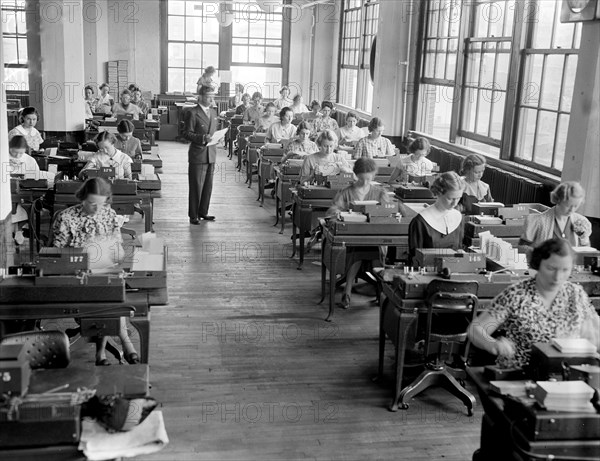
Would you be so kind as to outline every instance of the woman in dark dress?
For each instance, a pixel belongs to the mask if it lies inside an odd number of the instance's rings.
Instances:
[[[442,174],[434,181],[430,189],[433,194],[437,198],[435,203],[419,213],[411,222],[409,226],[409,251],[410,263],[412,263],[417,248],[444,248],[461,249],[463,238],[463,221],[461,213],[455,209],[462,197],[465,186],[464,181],[456,172],[450,171]]]

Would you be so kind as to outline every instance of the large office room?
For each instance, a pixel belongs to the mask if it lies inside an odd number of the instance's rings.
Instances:
[[[138,460],[143,461],[297,460],[600,461],[600,0],[0,0],[0,67],[4,68],[0,107],[0,459],[10,461]]]

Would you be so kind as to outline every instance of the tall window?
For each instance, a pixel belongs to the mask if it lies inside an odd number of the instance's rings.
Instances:
[[[429,0],[427,4],[425,35],[423,39],[423,59],[420,82],[417,129],[446,141],[460,143],[493,157],[533,164],[537,168],[556,173],[562,168],[580,36],[581,24],[562,24],[559,19],[560,1],[531,0],[524,2],[513,0],[478,0],[471,2],[456,0]]]
[[[217,9],[211,4],[198,1],[174,0],[168,0],[168,80],[167,91],[192,92],[196,91],[197,82],[205,67],[210,66],[218,67],[219,59],[219,38],[220,26],[214,14]]]
[[[340,55],[340,66],[338,82],[339,89],[338,102],[370,113],[372,107],[373,87],[370,72],[370,59],[372,45],[377,33],[379,14],[379,0],[345,0],[342,12],[342,19]]]
[[[283,18],[282,9],[268,8],[266,12],[259,8],[255,1],[245,0],[238,0],[233,4],[234,20],[231,30],[232,36],[232,60],[231,69],[233,82],[243,83],[247,92],[262,91],[264,97],[271,98],[277,97],[282,81]]]
[[[283,80],[285,30],[284,9],[270,7],[265,11],[253,0],[238,0],[229,3],[216,1],[194,0],[167,0],[167,15],[167,53],[164,59],[167,63],[167,80],[166,91],[191,92],[196,91],[196,84],[205,67],[213,65],[216,69],[231,71],[231,83],[242,83],[248,92],[261,91],[266,98],[276,97]],[[233,22],[227,27],[221,26],[216,16],[226,9],[233,14]],[[287,40],[289,45],[289,32]]]
[[[29,91],[28,70],[28,65],[26,23],[25,2],[21,0],[2,0],[0,5],[1,11],[1,18],[3,25],[2,43],[4,55],[4,79],[7,90]]]

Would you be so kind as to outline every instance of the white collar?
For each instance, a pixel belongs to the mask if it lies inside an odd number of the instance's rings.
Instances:
[[[462,224],[462,215],[458,210],[454,209],[451,210],[447,213],[443,213],[437,210],[434,205],[432,205],[424,210],[420,213],[423,219],[434,229],[444,235],[450,234],[451,233]]]

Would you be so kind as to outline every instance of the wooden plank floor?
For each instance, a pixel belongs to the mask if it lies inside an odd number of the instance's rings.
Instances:
[[[473,418],[468,418],[461,403],[440,390],[431,390],[414,400],[409,410],[392,413],[387,410],[391,394],[390,384],[376,384],[371,381],[377,367],[378,308],[372,302],[373,297],[353,295],[353,307],[347,311],[337,310],[334,323],[325,323],[326,308],[316,304],[320,296],[320,269],[315,263],[318,255],[308,255],[304,271],[296,271],[296,261],[291,259],[291,225],[283,236],[274,225],[274,202],[268,197],[263,208],[258,207],[256,183],[250,190],[222,149],[219,153],[210,213],[218,219],[194,227],[187,222],[187,145],[160,141],[160,154],[164,163],[162,198],[155,202],[155,230],[166,239],[169,249],[169,306],[153,307],[150,355],[152,394],[162,405],[170,443],[161,453],[143,458],[149,460],[276,460],[288,459],[339,460],[393,459],[404,460],[468,460],[478,446],[482,412],[479,405]],[[387,354],[387,369],[391,369],[391,344]]]

